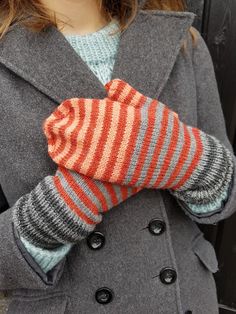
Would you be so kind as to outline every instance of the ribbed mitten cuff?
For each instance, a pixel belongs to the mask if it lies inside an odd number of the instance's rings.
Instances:
[[[88,235],[95,228],[95,223],[89,224],[80,218],[74,211],[70,209],[55,188],[54,179],[52,176],[47,176],[38,184],[34,190],[20,198],[14,205],[13,218],[13,222],[20,235],[33,244],[40,247],[49,248],[54,248],[64,243],[72,243],[80,241]],[[97,222],[101,221],[101,217],[98,217]]]
[[[171,189],[170,192],[178,198],[186,202],[194,204],[206,204],[213,202],[229,188],[234,176],[234,165],[232,153],[225,147],[221,144],[219,140],[212,136],[202,132],[200,132],[203,145],[203,153],[198,167],[196,167],[188,181],[183,186],[174,188],[175,190]]]
[[[14,224],[20,235],[34,245],[45,248],[54,248],[62,244],[71,243],[75,243],[87,237],[90,232],[94,230],[95,226],[102,221],[102,214],[132,195],[138,192],[138,188],[126,187],[122,187],[108,183],[92,179],[59,166],[56,172],[55,176],[47,176],[28,194],[21,197],[14,205],[13,218]]]

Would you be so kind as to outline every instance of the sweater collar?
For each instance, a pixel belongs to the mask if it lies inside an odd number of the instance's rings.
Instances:
[[[39,33],[32,32],[20,25],[15,25],[3,38],[0,42],[0,63],[21,77],[50,98],[57,103],[61,103],[65,99],[74,97],[97,98],[102,98],[106,97],[106,91],[104,86],[78,54],[74,50],[60,31],[54,26],[49,27],[46,31]],[[118,78],[122,79],[126,81],[135,88],[149,97],[158,97],[163,89],[173,67],[183,40],[186,36],[189,28],[192,24],[196,14],[189,12],[181,12],[154,10],[145,11],[140,9],[137,14],[134,20],[126,30],[121,34],[111,79]]]
[[[118,45],[120,36],[120,31],[112,36],[108,35],[118,30],[119,31],[119,24],[116,20],[111,22],[100,30],[84,35],[65,35],[65,37],[71,45],[80,56],[88,64],[89,62],[92,66],[94,63],[98,64],[102,64],[109,61],[113,62],[116,54],[116,50]]]

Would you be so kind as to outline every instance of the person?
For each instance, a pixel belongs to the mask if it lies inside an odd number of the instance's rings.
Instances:
[[[0,78],[1,82],[0,107],[0,182],[10,207],[0,217],[1,252],[0,257],[0,289],[8,294],[8,313],[194,313],[218,313],[217,291],[213,275],[218,269],[218,261],[212,244],[206,240],[197,224],[215,224],[235,213],[236,188],[234,175],[236,162],[232,147],[228,139],[211,56],[201,35],[192,25],[196,14],[187,11],[182,1],[141,0],[137,1],[75,1],[29,0],[25,1],[5,0],[1,3]],[[79,108],[80,119],[85,116],[80,132],[87,130],[81,141],[87,148],[79,158],[75,142],[70,142],[80,125],[74,126],[68,108]],[[115,157],[120,156],[119,143],[132,156],[129,168],[119,168],[125,171],[123,181],[116,182]],[[126,118],[128,127],[138,118],[141,127],[129,133],[138,140],[129,141],[124,122]],[[72,157],[82,162],[69,170],[67,161]],[[108,119],[109,108],[119,109],[120,122],[117,114]],[[57,119],[50,127],[43,123],[57,114]],[[136,165],[145,165],[136,177]],[[57,141],[50,140],[50,136],[58,136]],[[142,155],[143,146],[149,154]],[[153,156],[159,158],[160,162],[151,160]],[[49,129],[43,133],[43,125]],[[92,176],[96,171],[100,176]],[[107,135],[106,140],[100,134]]]

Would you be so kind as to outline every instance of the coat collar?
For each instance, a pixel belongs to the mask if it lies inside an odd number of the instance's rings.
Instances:
[[[0,42],[0,62],[57,103],[61,103],[64,99],[75,97],[98,98],[103,98],[107,95],[104,86],[81,58],[77,54],[67,41],[63,34],[53,26],[49,28],[44,32],[38,33],[31,32],[22,26],[18,25],[10,30]],[[154,10],[147,11],[140,9],[135,19],[120,37],[120,41],[112,74],[112,79],[119,78],[129,82],[133,87],[151,97],[159,96],[168,78],[176,60],[179,50],[189,28],[192,24],[196,14],[189,12],[181,12]]]

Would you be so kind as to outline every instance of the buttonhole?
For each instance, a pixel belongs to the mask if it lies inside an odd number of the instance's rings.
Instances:
[[[147,226],[143,228],[142,227],[141,231],[148,228],[148,226]]]

